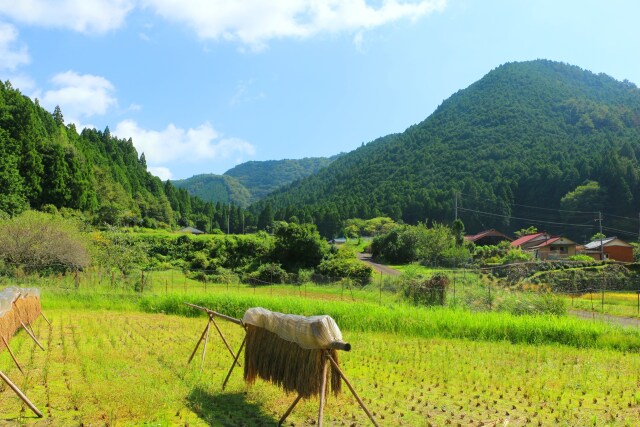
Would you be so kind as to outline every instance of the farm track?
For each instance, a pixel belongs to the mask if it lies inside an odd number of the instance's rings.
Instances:
[[[620,326],[640,328],[640,319],[631,317],[617,316],[582,310],[571,309],[567,312],[572,315],[583,319],[599,321],[603,321],[611,324],[622,325]]]
[[[364,253],[357,253],[357,258],[362,262],[370,266],[376,272],[391,276],[397,276],[401,275],[401,272],[385,265],[373,262],[370,254]]]

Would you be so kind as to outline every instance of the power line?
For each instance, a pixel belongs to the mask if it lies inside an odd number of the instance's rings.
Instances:
[[[527,205],[515,203],[506,203],[511,206],[515,206],[524,207],[532,209],[544,210],[554,212],[558,212],[586,214],[595,215],[597,214],[597,211],[580,211],[566,210],[555,208],[547,208],[536,206]],[[458,193],[473,198],[477,201],[486,201],[492,203],[494,202],[485,198],[479,198],[475,196],[464,193]]]
[[[459,207],[458,206],[458,210],[462,211],[473,212],[479,214],[498,217],[531,222],[534,223],[542,223],[556,225],[563,225],[575,227],[585,227],[592,228],[594,225],[584,225],[567,223],[552,221],[548,221],[517,217],[506,215],[498,214],[476,210]]]

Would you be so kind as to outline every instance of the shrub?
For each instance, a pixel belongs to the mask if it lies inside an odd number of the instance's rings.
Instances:
[[[508,264],[522,262],[527,262],[533,259],[532,255],[526,252],[525,252],[518,248],[511,248],[505,255],[501,260],[501,264]]]
[[[80,231],[80,224],[72,219],[66,219],[56,215],[33,211],[27,211],[18,216],[0,223],[0,259],[10,266],[21,266],[25,271],[45,273],[53,271],[61,272],[81,269],[89,265],[91,260],[88,250],[88,243]]]
[[[446,275],[437,274],[426,280],[417,277],[407,282],[403,288],[403,296],[408,300],[417,305],[425,305],[429,306],[440,305],[445,305],[447,289],[449,285],[449,280]]]
[[[596,262],[593,258],[587,255],[581,254],[576,254],[578,255],[574,255],[567,258],[568,261],[575,261],[584,263],[593,264]]]
[[[288,279],[288,274],[279,264],[271,263],[263,264],[255,271],[249,274],[248,277],[250,283],[257,285],[265,285],[277,283],[285,283]]]
[[[322,261],[316,270],[318,273],[331,278],[349,278],[355,281],[359,284],[363,286],[371,282],[372,270],[369,266],[363,264],[357,260],[345,258],[338,256],[332,256]]]

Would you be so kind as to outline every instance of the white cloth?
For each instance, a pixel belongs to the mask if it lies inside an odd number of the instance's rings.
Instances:
[[[243,323],[248,324],[268,330],[276,334],[281,338],[287,341],[296,343],[301,347],[305,349],[321,349],[330,348],[333,342],[342,342],[342,334],[333,318],[327,315],[323,315],[307,317],[298,315],[284,314],[275,312],[259,307],[247,309],[242,319]]]
[[[5,314],[12,309],[13,302],[18,298],[24,298],[34,296],[39,298],[40,294],[39,289],[35,288],[26,288],[11,287],[0,290],[0,318]]]

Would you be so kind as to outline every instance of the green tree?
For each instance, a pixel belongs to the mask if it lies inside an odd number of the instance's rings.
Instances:
[[[274,259],[280,263],[285,268],[290,270],[300,268],[316,267],[327,253],[329,249],[329,245],[325,240],[321,238],[314,224],[301,224],[281,222],[275,222],[273,234],[275,239],[273,254]]]

